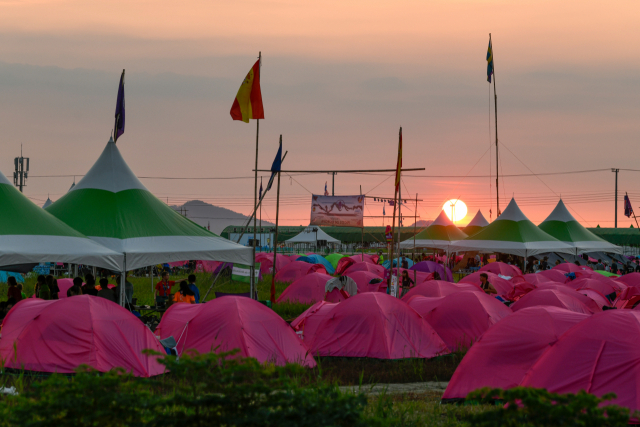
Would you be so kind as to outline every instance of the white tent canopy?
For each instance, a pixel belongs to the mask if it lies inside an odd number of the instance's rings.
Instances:
[[[305,228],[302,232],[290,239],[286,240],[286,244],[316,244],[316,242],[323,240],[328,242],[326,243],[340,244],[340,241],[332,237],[325,232],[318,226],[310,226]]]

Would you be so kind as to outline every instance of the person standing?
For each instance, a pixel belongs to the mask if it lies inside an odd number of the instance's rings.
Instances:
[[[16,303],[22,300],[22,294],[18,288],[16,279],[12,276],[9,276],[7,280],[8,286],[8,300],[12,299],[13,298],[15,302]]]
[[[167,271],[162,272],[161,281],[156,284],[155,291],[155,296],[156,304],[162,304],[168,301],[171,296],[172,296],[171,289],[175,284],[175,281],[169,281],[169,272]]]
[[[179,287],[180,285],[180,291],[176,292],[173,298],[173,302],[178,303],[182,302],[183,303],[195,304],[195,297],[194,293],[190,288],[186,281],[181,281]]]
[[[405,271],[402,271],[402,279],[401,286],[402,290],[401,297],[403,297],[410,289],[414,282],[409,276],[407,270],[403,270]]]
[[[595,270],[598,270],[603,271],[605,268],[603,264],[601,259],[598,259],[598,261],[596,265],[595,266]]]
[[[405,269],[407,269],[409,268],[409,264],[408,261],[404,255],[403,254],[401,261],[401,267]]]
[[[115,292],[114,294],[113,290],[108,288],[108,279],[106,278],[101,278],[99,283],[101,288],[99,292],[98,290],[97,296],[103,298],[110,300],[112,302],[116,303]]]
[[[51,299],[50,289],[46,282],[46,279],[44,275],[38,275],[36,284],[35,291],[36,298],[41,298],[39,299],[47,300]]]
[[[188,276],[188,283],[189,287],[194,294],[195,299],[195,303],[198,304],[200,303],[200,294],[199,289],[196,284],[196,277],[193,273]]]

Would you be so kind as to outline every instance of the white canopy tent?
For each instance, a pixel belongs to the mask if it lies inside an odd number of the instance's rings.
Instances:
[[[290,239],[286,240],[286,244],[313,244],[315,245],[317,241],[325,241],[329,244],[341,244],[340,240],[334,238],[329,235],[325,232],[318,226],[308,226],[301,232],[295,236]]]

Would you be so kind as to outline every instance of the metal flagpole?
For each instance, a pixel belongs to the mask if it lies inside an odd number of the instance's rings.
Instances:
[[[262,240],[263,236],[262,231],[262,222],[261,215],[262,209],[262,205],[261,202],[259,207],[260,209],[260,221],[259,225],[260,231],[260,245],[262,248]],[[261,179],[261,189],[263,188],[262,183],[262,176]]]
[[[392,239],[390,247],[390,255],[389,262],[390,260],[389,274],[387,279],[387,283],[388,289],[391,289],[391,278],[393,271],[393,266],[394,244],[395,220],[397,204],[398,186],[394,186],[394,208],[392,220]],[[402,136],[402,129],[400,126],[399,137],[398,153],[400,156],[400,143]],[[397,168],[395,173],[398,173]]]
[[[278,184],[277,189],[276,212],[275,230],[274,237],[274,246],[272,276],[272,280],[270,292],[270,299],[272,304],[276,303],[275,302],[275,278],[277,270],[276,266],[277,248],[278,231],[279,209],[280,183],[280,178],[281,174],[278,170]],[[280,135],[280,139],[279,143],[281,148],[282,142],[282,135]]]
[[[256,284],[255,283],[255,267],[256,237],[256,218],[255,213],[257,209],[257,193],[258,189],[257,187],[258,165],[259,139],[259,119],[256,119],[257,126],[256,131],[256,150],[255,161],[254,184],[254,204],[253,227],[253,231],[252,252],[253,254],[250,271],[251,276],[250,283],[250,288],[251,298],[254,299],[255,297],[254,293]],[[259,52],[259,66],[261,69],[261,52]]]
[[[364,261],[364,219],[363,222],[361,230],[361,261],[365,262]],[[360,195],[362,195],[362,189],[360,184]],[[363,205],[364,207],[365,200],[363,197]]]
[[[416,261],[416,237],[417,229],[416,231],[417,225],[417,209],[418,197],[418,193],[416,193],[416,201],[414,215],[414,239],[413,255],[412,255],[414,264]],[[417,270],[414,270],[414,285],[415,285],[417,277]]]
[[[490,43],[491,47],[492,63],[493,85],[494,89],[495,127],[495,134],[496,156],[496,190],[497,212],[496,218],[500,216],[501,212],[499,206],[499,166],[498,143],[498,137],[497,114],[497,101],[496,86],[495,63],[491,38],[491,32],[490,35]]]

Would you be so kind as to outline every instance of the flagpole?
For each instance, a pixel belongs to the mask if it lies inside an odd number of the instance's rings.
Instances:
[[[262,230],[262,220],[261,216],[262,208],[262,204],[261,202],[259,207],[260,209],[260,218],[259,227],[261,231],[260,232],[260,246],[262,246],[262,239],[263,235]],[[262,176],[261,178],[261,191],[265,191],[263,190],[262,181]],[[259,198],[262,199],[262,197]]]
[[[255,295],[255,266],[256,244],[256,217],[255,213],[257,209],[257,189],[258,163],[259,141],[259,119],[256,119],[256,150],[255,161],[254,184],[254,203],[253,226],[253,234],[252,251],[253,255],[252,260],[250,271],[251,275],[250,285],[251,299],[257,299]],[[259,52],[259,69],[261,66],[261,52]]]
[[[497,207],[496,218],[500,216],[501,212],[499,206],[499,165],[498,142],[498,137],[497,114],[497,99],[496,84],[495,63],[492,42],[490,33],[490,39],[492,62],[493,85],[494,91],[494,103],[495,115],[494,113],[495,121],[495,135],[496,157],[496,197]]]
[[[276,210],[275,231],[274,236],[273,257],[272,280],[270,292],[270,299],[272,304],[276,303],[275,302],[275,278],[277,270],[276,266],[277,246],[278,232],[279,210],[280,183],[281,171],[278,171],[278,184],[277,189]],[[280,135],[280,148],[282,145],[282,135]]]
[[[364,262],[364,218],[361,230],[361,261]],[[362,189],[360,184],[360,195],[362,195]],[[365,199],[363,199],[363,206],[364,208]]]
[[[387,286],[390,291],[391,288],[391,277],[393,273],[393,265],[394,247],[395,219],[397,203],[396,199],[398,192],[398,186],[394,186],[394,208],[392,220],[392,239],[390,247],[390,255],[389,262],[390,260],[389,274],[387,280]],[[399,137],[399,146],[398,144],[399,153],[400,155],[400,144],[402,133],[402,129],[400,126]],[[396,172],[398,175],[399,171]]]
[[[635,213],[635,212],[631,206],[631,211],[634,217],[634,219],[636,223],[638,229],[640,230],[640,225],[639,227],[637,219]],[[626,199],[628,200],[628,194],[629,193],[625,192]],[[629,201],[629,205],[630,205],[630,201]]]
[[[418,197],[418,193],[416,193],[416,201],[414,215],[414,240],[413,255],[413,259],[414,265],[416,262],[416,254],[415,256],[416,248],[416,235],[417,229],[416,231],[417,223],[417,209]],[[416,282],[417,270],[414,270],[414,286]]]

